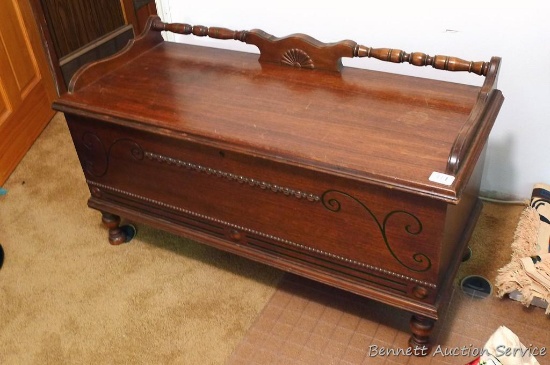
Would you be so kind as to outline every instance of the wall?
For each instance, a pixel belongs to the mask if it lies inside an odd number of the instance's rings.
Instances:
[[[492,55],[503,57],[498,85],[506,98],[488,143],[487,157],[482,186],[482,195],[500,199],[524,199],[529,197],[534,184],[539,182],[550,183],[550,42],[547,23],[550,6],[544,1],[525,0],[520,3],[496,1],[463,1],[456,3],[427,0],[420,2],[401,1],[365,2],[342,0],[336,3],[305,0],[299,1],[280,0],[272,3],[255,0],[243,0],[236,2],[213,0],[201,2],[185,0],[156,0],[159,13],[165,22],[184,22],[194,25],[219,26],[237,30],[258,28],[279,37],[294,33],[306,33],[324,42],[329,42],[350,39],[360,44],[376,48],[388,47],[401,49],[407,52],[422,52],[432,55],[441,54],[477,61],[488,61]],[[446,72],[400,64],[390,64],[372,59],[343,60],[345,65],[434,78],[463,83],[481,85],[483,79],[476,75]],[[222,41],[191,36],[169,35],[166,39],[257,53],[256,47],[233,41]]]

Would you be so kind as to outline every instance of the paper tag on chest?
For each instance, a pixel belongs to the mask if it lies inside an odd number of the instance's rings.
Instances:
[[[455,178],[454,176],[449,175],[442,173],[436,172],[432,172],[432,173],[429,178],[430,181],[449,186],[454,182]]]

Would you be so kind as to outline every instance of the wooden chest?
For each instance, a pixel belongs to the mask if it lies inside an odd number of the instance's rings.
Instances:
[[[70,90],[55,102],[54,109],[64,112],[91,194],[89,206],[102,212],[113,245],[126,241],[125,231],[119,228],[120,216],[178,234],[412,312],[410,346],[429,347],[429,334],[445,302],[481,207],[478,197],[485,145],[504,98],[495,87],[500,59],[495,57],[489,62],[467,62],[457,58],[364,47],[348,41],[326,45],[302,34],[279,39],[258,30],[236,32],[225,29],[163,24],[158,18],[151,18],[146,31],[119,54],[81,69],[71,81]],[[474,72],[486,77],[482,87],[345,67],[341,66],[340,57],[367,57],[450,70]],[[259,60],[257,54],[164,42],[159,32],[166,29],[186,34],[238,40],[258,46],[261,52]]]

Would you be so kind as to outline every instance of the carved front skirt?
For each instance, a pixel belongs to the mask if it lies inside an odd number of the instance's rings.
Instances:
[[[416,195],[355,178],[270,160],[221,147],[209,142],[200,143],[181,136],[162,135],[105,122],[67,115],[67,120],[91,193],[90,206],[131,217],[135,215],[150,222],[162,221],[164,227],[210,243],[215,246],[373,298],[413,310],[437,319],[438,288],[443,284],[449,263],[456,260],[451,256],[460,253],[453,233],[444,231],[453,215],[445,202]]]

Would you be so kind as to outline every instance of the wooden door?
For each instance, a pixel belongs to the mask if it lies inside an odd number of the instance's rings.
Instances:
[[[56,92],[52,76],[46,59],[39,32],[28,0],[0,0],[0,186],[4,183],[54,114],[51,105],[56,96]]]

